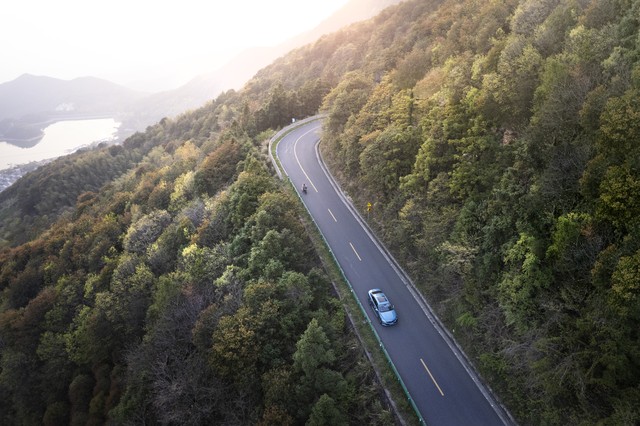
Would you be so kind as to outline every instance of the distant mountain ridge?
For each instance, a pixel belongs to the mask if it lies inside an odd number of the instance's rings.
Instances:
[[[68,119],[103,117],[123,117],[126,111],[130,110],[136,101],[148,95],[108,81],[93,77],[82,77],[71,80],[63,80],[50,77],[25,74],[14,80],[0,84],[0,139],[21,146],[33,146],[42,138],[42,129],[52,122]]]
[[[24,74],[14,80],[0,84],[0,120],[9,119],[20,119],[26,115],[41,114],[97,114],[117,112],[122,109],[122,105],[126,105],[146,95],[109,81],[93,77],[82,77],[71,80],[63,80],[51,77]]]
[[[178,88],[151,94],[133,90],[105,80],[93,77],[84,77],[68,80],[25,74],[12,81],[0,84],[0,139],[21,146],[33,146],[41,140],[43,127],[52,122],[71,118],[112,117],[123,123],[120,130],[121,139],[137,130],[141,130],[165,117],[170,117],[201,106],[224,91],[241,87],[261,69],[288,52],[318,39],[323,35],[336,31],[346,25],[373,17],[382,10],[404,0],[352,0],[313,29],[275,47],[257,47],[246,50],[219,70],[199,75]]]
[[[400,3],[405,0],[352,0],[345,5],[313,29],[292,38],[279,45],[270,47],[256,47],[246,50],[220,69],[197,77],[185,86],[188,86],[197,79],[215,81],[222,90],[234,89],[240,89],[257,71],[270,64],[279,57],[294,49],[313,42],[326,34],[334,32],[348,25],[371,18],[389,6]]]
[[[242,52],[224,66],[214,71],[198,75],[185,84],[175,89],[152,94],[138,103],[135,113],[130,118],[136,122],[131,125],[142,129],[147,125],[155,122],[166,116],[173,116],[191,109],[198,107],[217,96],[222,92],[231,89],[238,90],[261,69],[265,67],[281,56],[294,49],[313,42],[326,34],[332,33],[347,25],[371,18],[387,7],[400,3],[405,0],[352,0],[345,5],[310,31],[300,34],[277,46],[265,47],[253,47]]]

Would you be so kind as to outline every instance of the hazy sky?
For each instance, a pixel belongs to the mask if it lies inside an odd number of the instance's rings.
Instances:
[[[347,0],[322,0],[312,1],[290,0],[108,0],[4,0],[2,6],[2,21],[0,25],[0,83],[14,79],[24,73],[67,79],[91,75],[140,89],[155,90],[174,88],[200,73],[215,70],[247,47],[276,45],[291,37],[311,29],[349,1]]]

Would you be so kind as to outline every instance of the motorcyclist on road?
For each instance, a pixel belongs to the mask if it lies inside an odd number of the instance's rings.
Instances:
[[[306,183],[303,183],[302,188],[303,193],[307,193],[307,188]]]

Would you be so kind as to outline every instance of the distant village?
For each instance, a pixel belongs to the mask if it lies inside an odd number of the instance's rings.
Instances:
[[[14,183],[21,177],[27,173],[32,171],[52,160],[50,159],[48,160],[44,160],[37,162],[33,162],[26,164],[19,165],[8,169],[0,170],[0,193],[6,189]]]

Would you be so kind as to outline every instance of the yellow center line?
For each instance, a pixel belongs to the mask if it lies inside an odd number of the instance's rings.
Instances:
[[[444,394],[442,390],[436,381],[426,364],[422,358],[420,358],[420,360],[425,369],[429,375],[431,379],[437,388],[441,395],[442,396],[444,397]]]
[[[360,256],[356,250],[353,244],[350,242],[349,244],[359,260],[362,261],[361,257]]]
[[[337,219],[336,218],[330,209],[328,209],[328,211],[331,216],[336,223],[337,221]]]

